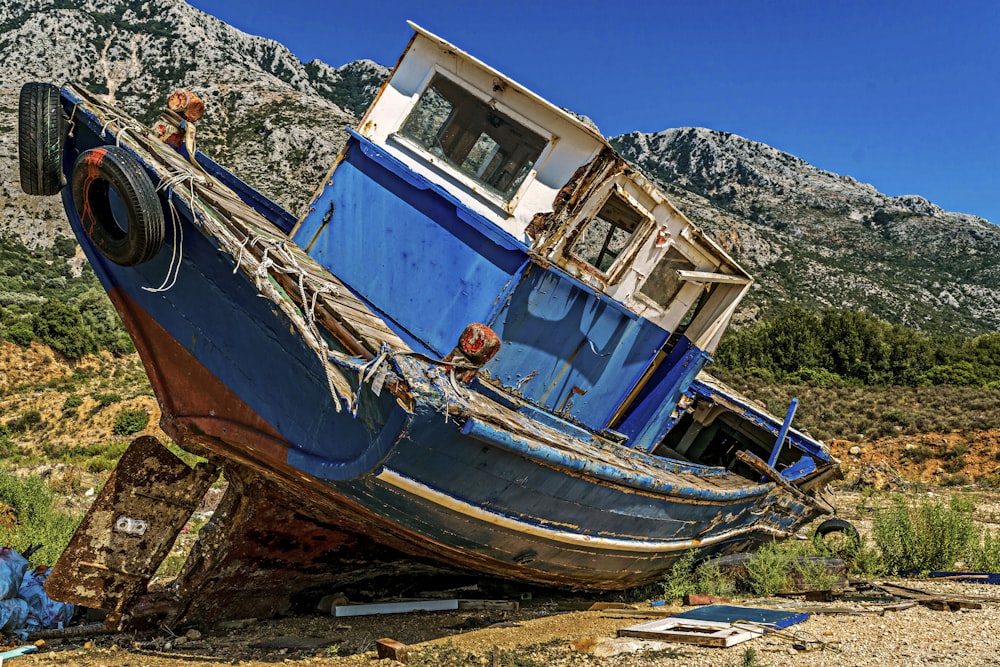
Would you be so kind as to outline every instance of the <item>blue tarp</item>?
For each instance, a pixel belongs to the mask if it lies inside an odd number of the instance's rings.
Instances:
[[[770,626],[778,630],[804,621],[810,617],[808,613],[777,610],[716,604],[699,607],[673,615],[672,618],[682,618],[696,620],[730,623],[738,621],[746,621],[757,624]]]
[[[0,552],[0,631],[24,637],[30,632],[41,629],[61,627],[69,622],[75,610],[74,605],[54,601],[49,598],[44,589],[44,583],[49,573],[49,568],[42,566],[29,570],[30,564],[20,553],[9,547],[1,547]]]
[[[994,585],[1000,585],[1000,573],[980,572],[940,571],[933,571],[928,574],[928,578],[946,578],[956,582],[989,584]]]

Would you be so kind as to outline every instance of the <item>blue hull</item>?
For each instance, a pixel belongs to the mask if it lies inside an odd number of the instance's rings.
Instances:
[[[695,378],[708,356],[682,338],[657,372],[645,373],[651,355],[666,344],[668,334],[553,267],[539,266],[521,244],[462,214],[454,203],[355,137],[313,215],[292,232],[292,218],[219,167],[199,159],[258,216],[256,232],[291,251],[303,275],[325,275],[335,282],[341,317],[330,325],[294,298],[296,282],[251,275],[241,262],[244,249],[227,246],[179,185],[168,186],[148,150],[126,135],[123,145],[136,153],[156,186],[167,221],[166,239],[154,259],[136,267],[108,261],[83,225],[69,187],[62,194],[73,230],[136,343],[163,411],[162,426],[181,446],[260,476],[281,495],[303,499],[295,511],[324,523],[330,531],[381,544],[421,560],[543,584],[592,589],[621,589],[657,580],[687,551],[697,548],[702,555],[746,549],[756,542],[786,537],[824,511],[802,483],[828,475],[836,464],[814,441],[793,432],[782,456],[785,465],[809,458],[798,479],[771,478],[662,453],[656,447],[693,447],[681,434],[679,404],[690,396],[766,433],[776,433],[780,423]],[[456,383],[453,369],[439,361],[453,347],[456,331],[469,321],[488,322],[503,340],[502,352],[469,384]],[[64,90],[64,105],[78,122],[63,159],[68,179],[79,152],[116,142],[98,115],[72,91]],[[327,209],[366,220],[365,233],[323,217]],[[398,248],[423,249],[399,258]],[[635,389],[627,402],[619,390]]]

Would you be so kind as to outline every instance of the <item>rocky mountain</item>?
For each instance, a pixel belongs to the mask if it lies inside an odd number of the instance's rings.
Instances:
[[[300,212],[345,140],[344,127],[355,123],[386,75],[387,68],[364,60],[335,68],[320,61],[302,63],[280,43],[243,33],[179,0],[0,0],[0,47],[9,66],[0,71],[0,174],[11,175],[0,180],[0,233],[14,233],[29,244],[45,244],[68,229],[58,199],[23,196],[17,183],[16,146],[17,93],[24,81],[78,81],[116,100],[129,112],[151,122],[173,89],[188,87],[205,99],[209,111],[198,125],[198,147],[292,211]],[[680,209],[730,250],[758,279],[743,314],[753,318],[760,309],[779,302],[867,310],[887,320],[935,332],[972,334],[1000,329],[1000,227],[976,217],[946,212],[917,196],[889,197],[851,178],[819,170],[794,156],[734,135],[699,128],[683,128],[652,134],[633,133],[611,139],[617,148],[673,196]]]
[[[0,170],[15,177],[3,180],[0,204],[5,212],[2,225],[32,243],[50,236],[59,223],[35,225],[32,220],[54,221],[63,217],[56,201],[23,197],[16,183],[16,113],[18,88],[26,81],[79,82],[107,96],[141,119],[153,121],[173,89],[188,87],[204,99],[209,112],[198,126],[199,147],[221,163],[232,166],[241,176],[293,211],[307,200],[346,139],[343,129],[357,121],[355,115],[385,77],[387,69],[366,61],[336,69],[318,61],[304,64],[279,43],[242,32],[178,0],[0,0],[0,47],[7,63],[17,63],[0,71],[0,108],[7,112],[0,130]]]

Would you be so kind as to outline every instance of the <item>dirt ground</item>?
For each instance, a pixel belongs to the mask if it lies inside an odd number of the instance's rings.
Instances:
[[[951,583],[947,589],[954,593],[992,599],[979,609],[958,612],[936,611],[921,606],[880,614],[873,604],[853,604],[854,612],[844,613],[843,604],[781,599],[734,601],[749,606],[812,609],[809,619],[784,631],[727,648],[616,638],[619,629],[681,611],[677,606],[655,607],[639,602],[625,609],[574,611],[569,608],[591,603],[587,600],[530,600],[516,613],[429,612],[343,619],[320,613],[275,620],[249,621],[204,632],[192,629],[177,637],[164,630],[138,634],[101,635],[49,641],[38,652],[6,663],[29,667],[37,665],[77,665],[81,667],[192,667],[232,665],[267,667],[274,665],[352,667],[396,664],[378,659],[373,645],[378,638],[391,637],[406,645],[408,665],[442,666],[553,667],[560,665],[599,665],[603,667],[662,665],[721,667],[780,665],[875,665],[891,667],[930,663],[949,665],[997,665],[1000,630],[1000,593],[981,595],[987,587]],[[934,586],[929,582],[906,582],[912,586]]]

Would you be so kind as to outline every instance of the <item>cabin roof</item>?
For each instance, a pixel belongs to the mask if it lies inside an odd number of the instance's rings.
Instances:
[[[519,83],[460,48],[411,21],[407,21],[408,25],[418,34],[438,43],[443,49],[453,52],[468,63],[477,67],[492,76],[502,79],[506,85],[545,108],[549,111],[584,131],[606,146],[610,146],[609,142],[594,128],[581,121],[573,114],[553,104]]]

